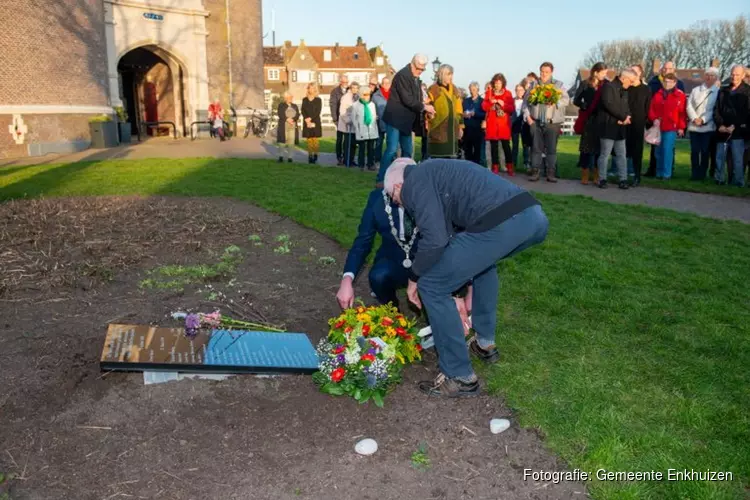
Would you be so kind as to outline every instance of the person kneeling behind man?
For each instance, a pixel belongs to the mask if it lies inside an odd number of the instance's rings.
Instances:
[[[421,309],[423,300],[429,318],[438,355],[440,373],[434,381],[420,382],[419,387],[425,394],[444,397],[464,397],[477,395],[480,388],[469,358],[469,351],[487,363],[499,361],[499,354],[495,346],[496,316],[499,287],[496,263],[545,240],[548,229],[548,220],[539,203],[531,194],[514,184],[469,161],[446,159],[433,159],[417,164],[395,163],[385,173],[384,187],[389,196],[415,220],[420,232],[420,242],[411,268],[407,292],[410,301]],[[468,281],[472,281],[472,326],[476,334],[467,347],[459,314],[450,293]]]

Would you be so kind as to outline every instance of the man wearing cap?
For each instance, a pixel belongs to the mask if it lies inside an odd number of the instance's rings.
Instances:
[[[452,398],[474,396],[480,391],[469,357],[469,351],[483,361],[492,363],[500,360],[495,344],[496,315],[499,286],[496,263],[545,240],[548,228],[548,220],[537,200],[522,188],[469,161],[450,159],[430,159],[417,166],[412,160],[404,159],[390,166],[385,174],[384,189],[394,202],[405,209],[405,213],[413,217],[419,229],[419,246],[409,268],[407,296],[420,309],[423,303],[431,322],[432,332],[439,358],[440,372],[435,380],[419,383],[420,390],[428,395]],[[477,335],[466,345],[460,317],[450,293],[468,281],[472,281],[472,326]]]

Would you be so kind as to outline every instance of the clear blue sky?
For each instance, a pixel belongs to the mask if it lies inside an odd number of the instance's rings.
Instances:
[[[275,9],[276,45],[290,39],[296,46],[302,37],[308,45],[353,44],[360,35],[369,47],[382,43],[396,70],[404,66],[415,52],[425,53],[431,61],[436,57],[454,67],[456,84],[465,86],[474,79],[484,84],[496,72],[503,72],[510,84],[518,82],[530,71],[538,72],[541,61],[550,60],[555,66],[555,76],[570,85],[579,64],[586,52],[600,40],[658,37],[672,29],[686,28],[697,20],[730,19],[750,10],[747,0],[685,0],[674,2],[635,0],[608,2],[600,0],[530,1],[475,0],[468,2],[457,0],[384,0],[366,1],[294,0],[263,0],[263,31],[268,33],[263,45],[271,45],[271,8]]]

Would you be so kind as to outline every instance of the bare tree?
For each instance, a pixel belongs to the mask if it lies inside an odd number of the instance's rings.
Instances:
[[[611,67],[619,68],[635,63],[644,63],[648,66],[658,59],[662,61],[671,60],[678,67],[691,67],[704,68],[710,65],[713,59],[719,59],[719,71],[724,75],[733,64],[750,64],[750,22],[746,16],[741,15],[733,20],[711,21],[699,21],[685,29],[669,31],[659,39],[648,40],[632,39],[600,42],[589,50],[581,63],[587,68],[600,61]]]

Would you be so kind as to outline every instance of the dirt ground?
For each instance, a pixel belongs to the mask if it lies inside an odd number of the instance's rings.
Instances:
[[[221,381],[188,380],[145,386],[140,373],[101,373],[98,363],[108,322],[174,325],[169,312],[189,308],[206,312],[218,307],[227,315],[271,322],[293,332],[306,332],[314,343],[327,333],[327,319],[338,313],[334,298],[345,253],[335,242],[284,218],[233,200],[129,197],[7,202],[0,206],[0,472],[15,474],[10,499],[334,499],[541,499],[586,498],[585,486],[579,483],[537,483],[523,480],[523,469],[568,470],[546,448],[536,432],[519,428],[501,398],[484,396],[459,402],[429,399],[417,391],[415,382],[435,375],[434,359],[406,369],[404,382],[387,399],[383,409],[321,394],[308,376],[254,377],[246,374]],[[188,287],[184,291],[139,289],[147,271],[161,265],[213,263],[224,248],[238,244],[244,256],[234,278]],[[379,452],[367,458],[353,453],[354,444],[365,436],[377,440]],[[492,417],[509,417],[514,425],[501,435],[491,435],[488,423]],[[424,471],[413,466],[411,456],[423,444],[432,465]],[[277,235],[290,235],[291,254],[275,253]],[[261,236],[263,247],[247,240],[252,233]],[[368,291],[362,279],[357,289],[364,296]]]

